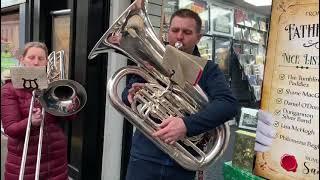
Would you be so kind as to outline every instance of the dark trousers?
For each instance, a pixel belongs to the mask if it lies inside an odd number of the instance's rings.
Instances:
[[[194,180],[195,176],[195,172],[193,171],[189,171],[179,166],[169,166],[163,165],[149,161],[133,158],[135,157],[130,157],[130,158],[127,171],[126,180]]]

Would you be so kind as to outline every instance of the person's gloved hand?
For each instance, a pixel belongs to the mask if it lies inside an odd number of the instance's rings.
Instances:
[[[275,130],[273,127],[273,121],[272,114],[269,113],[261,110],[259,110],[258,113],[258,120],[256,132],[256,141],[254,149],[255,151],[264,152],[269,151],[273,140],[275,137]]]

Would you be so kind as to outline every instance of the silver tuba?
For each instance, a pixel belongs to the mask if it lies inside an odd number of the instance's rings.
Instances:
[[[121,113],[140,131],[162,150],[166,153],[184,168],[195,171],[204,169],[219,158],[225,150],[229,141],[230,132],[228,124],[224,124],[208,132],[195,136],[186,138],[178,141],[171,145],[165,143],[158,138],[154,138],[151,134],[160,128],[159,125],[163,119],[173,116],[181,117],[198,112],[202,107],[208,103],[208,99],[199,86],[187,83],[182,87],[171,80],[172,74],[171,70],[163,66],[165,52],[166,48],[156,36],[146,12],[145,0],[137,0],[131,4],[111,26],[99,40],[90,53],[88,58],[92,59],[99,54],[113,50],[128,57],[131,60],[138,64],[138,66],[129,66],[119,69],[108,82],[107,92],[113,106]],[[120,80],[131,73],[142,77],[146,82],[145,87],[136,92],[131,107],[125,105],[119,96],[117,91]],[[175,49],[176,53],[182,52]]]

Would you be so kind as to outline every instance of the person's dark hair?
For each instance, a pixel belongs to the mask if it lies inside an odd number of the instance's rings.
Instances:
[[[195,20],[196,22],[196,30],[199,34],[201,32],[202,22],[202,21],[199,15],[195,12],[189,9],[180,9],[176,11],[172,14],[170,21],[170,25],[171,25],[173,18],[177,16],[179,17],[186,18],[191,18]]]

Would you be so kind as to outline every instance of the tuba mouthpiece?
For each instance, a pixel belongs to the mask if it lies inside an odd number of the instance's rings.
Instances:
[[[178,49],[180,49],[183,45],[181,41],[177,41],[175,44],[175,47]]]

